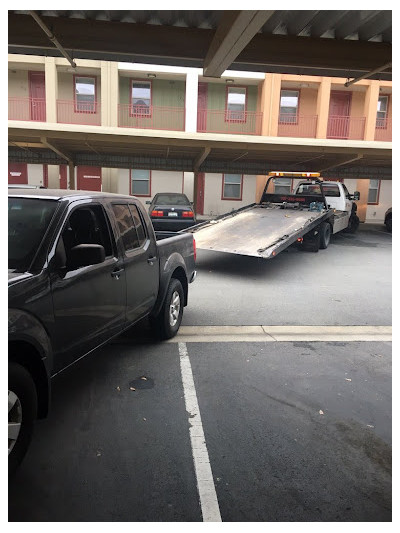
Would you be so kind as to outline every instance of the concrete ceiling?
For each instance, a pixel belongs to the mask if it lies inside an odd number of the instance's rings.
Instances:
[[[225,69],[330,76],[354,78],[376,71],[370,75],[371,79],[391,80],[392,11],[388,10],[296,11],[145,11],[66,11],[40,10],[35,12],[10,10],[8,14],[9,34],[9,53],[60,56],[60,52],[31,15],[33,13],[40,18],[60,44],[72,58],[100,59],[126,62],[153,63],[202,68],[206,77],[219,77]]]

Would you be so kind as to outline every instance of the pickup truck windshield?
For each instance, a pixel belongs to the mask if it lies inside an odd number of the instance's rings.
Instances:
[[[18,198],[9,197],[8,202],[8,268],[14,270],[21,272],[28,270],[33,259],[46,232],[57,206],[57,202],[53,200],[47,200],[31,198]]]

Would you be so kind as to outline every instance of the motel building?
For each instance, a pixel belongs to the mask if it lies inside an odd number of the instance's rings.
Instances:
[[[194,202],[197,213],[206,217],[222,214],[259,200],[269,171],[289,171],[280,160],[278,169],[270,166],[262,173],[246,164],[246,149],[236,157],[239,172],[202,171],[202,163],[210,149],[205,148],[196,172],[182,164],[176,147],[173,159],[169,150],[175,142],[181,143],[184,158],[187,140],[220,143],[224,146],[241,140],[248,151],[267,140],[282,143],[294,150],[299,147],[298,157],[305,146],[317,144],[322,153],[310,161],[310,171],[319,170],[324,177],[324,169],[314,166],[332,140],[345,142],[351,153],[360,151],[364,145],[379,150],[391,151],[392,131],[392,82],[365,79],[345,88],[346,79],[311,76],[226,71],[221,78],[204,78],[200,69],[87,60],[77,60],[75,69],[63,58],[21,55],[13,55],[8,58],[9,130],[9,183],[40,185],[48,187],[112,192],[137,196],[144,204],[159,192],[183,192]],[[368,171],[343,174],[339,165],[327,167],[328,179],[341,179],[350,192],[359,191],[358,213],[361,221],[383,223],[385,211],[392,205],[391,174],[368,175]],[[106,147],[100,154],[95,138],[106,139],[109,146],[116,146],[122,138],[126,144],[134,133],[144,138],[143,144],[136,144],[136,164],[127,165],[130,156],[108,159]],[[274,185],[281,193],[292,192],[297,180],[282,176]],[[87,154],[78,163],[68,156],[68,145]],[[159,139],[150,155],[145,151],[152,146],[153,136]],[[40,156],[41,151],[54,154],[52,158]],[[144,158],[142,163],[137,151],[141,145]],[[165,146],[160,147],[160,138],[165,139]],[[54,137],[58,138],[57,144],[50,141]]]

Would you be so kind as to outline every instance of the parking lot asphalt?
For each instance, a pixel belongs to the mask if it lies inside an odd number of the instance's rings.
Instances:
[[[49,418],[37,423],[31,447],[14,479],[9,484],[9,522],[200,522],[205,520],[231,522],[391,522],[391,430],[392,424],[391,347],[386,326],[391,325],[391,237],[379,228],[363,226],[356,236],[337,237],[329,248],[314,255],[291,250],[268,263],[248,262],[248,258],[229,259],[199,250],[198,279],[190,288],[189,306],[185,310],[183,331],[170,343],[155,342],[145,321],[53,379],[53,406]],[[349,340],[347,328],[338,328],[332,338],[324,337],[322,328],[299,328],[292,337],[275,336],[272,325],[360,325],[369,340]],[[211,341],[201,326],[258,326]],[[261,331],[266,340],[247,334]],[[205,445],[196,452],[198,435]]]
[[[204,250],[199,250],[196,265],[198,276],[190,288],[189,305],[184,314],[183,325],[391,325],[392,299],[392,236],[384,230],[383,225],[361,224],[358,232],[354,234],[340,233],[332,236],[330,247],[317,253],[303,252],[293,247],[269,260]]]
[[[319,521],[391,521],[391,358],[389,342],[304,342],[236,343],[191,343],[187,344],[221,520],[234,522]],[[144,335],[142,340],[123,338],[89,357],[55,379],[51,418],[37,424],[33,443],[9,490],[9,521],[125,521],[186,522],[203,520],[203,510],[200,506],[190,438],[190,416],[185,407],[178,343],[156,344]]]

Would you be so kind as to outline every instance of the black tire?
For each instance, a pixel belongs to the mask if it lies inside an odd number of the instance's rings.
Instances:
[[[332,230],[331,225],[327,222],[323,222],[320,227],[320,241],[319,245],[320,249],[324,249],[328,248],[330,242]]]
[[[386,218],[385,222],[386,230],[390,233],[392,233],[392,215],[388,215]]]
[[[37,394],[34,382],[29,372],[23,366],[10,361],[8,369],[8,389],[9,407],[8,414],[9,436],[9,453],[8,457],[9,477],[14,474],[25,455],[31,440],[34,424],[37,417]],[[16,431],[19,426],[19,431]]]
[[[182,320],[184,301],[184,294],[182,286],[179,280],[172,278],[170,281],[164,302],[159,314],[155,317],[151,317],[150,322],[152,327],[160,339],[164,340],[174,337],[178,331]]]
[[[351,233],[355,233],[357,230],[359,226],[359,217],[353,213],[351,214],[346,232]]]

